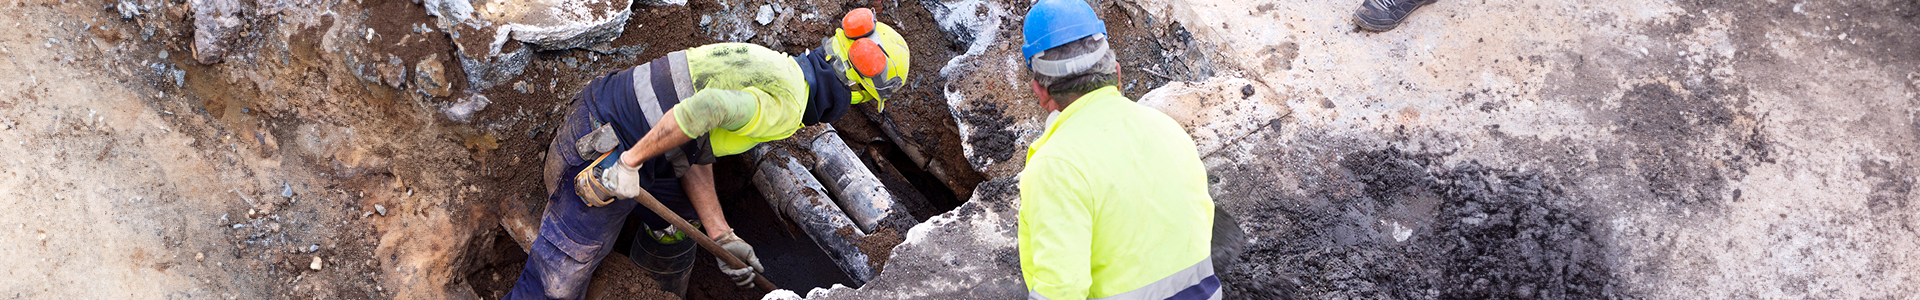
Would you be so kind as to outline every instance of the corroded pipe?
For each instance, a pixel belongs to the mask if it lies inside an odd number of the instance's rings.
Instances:
[[[894,229],[903,231],[917,222],[901,208],[896,198],[838,135],[830,124],[819,124],[826,128],[813,136],[807,146],[813,151],[816,158],[811,166],[814,174],[825,186],[839,205],[856,223],[864,234],[875,232],[883,226],[904,224],[905,227]]]
[[[862,285],[875,275],[868,258],[854,242],[858,239],[865,236],[844,211],[829,198],[827,189],[797,160],[783,150],[762,146],[751,150],[750,155],[758,162],[757,171],[753,177],[753,183],[772,207],[802,228],[843,271],[857,285]]]

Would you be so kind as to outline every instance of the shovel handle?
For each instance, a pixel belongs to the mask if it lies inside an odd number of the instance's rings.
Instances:
[[[756,286],[767,292],[775,291],[777,287],[756,270],[751,270],[750,266],[715,243],[712,239],[662,204],[648,192],[642,190],[634,199],[649,209],[686,233],[697,243],[733,268],[738,269],[746,268],[755,273],[754,281]]]

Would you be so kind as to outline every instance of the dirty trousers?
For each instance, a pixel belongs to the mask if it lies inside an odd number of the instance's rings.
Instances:
[[[528,260],[507,299],[581,299],[594,270],[613,247],[628,216],[639,204],[631,199],[622,199],[602,207],[588,207],[575,192],[573,175],[588,167],[590,157],[581,157],[573,147],[574,141],[588,134],[600,123],[593,116],[598,107],[593,100],[604,90],[633,92],[631,88],[614,87],[601,89],[599,85],[592,85],[571,105],[571,112],[557,131],[547,153],[546,180],[548,184],[548,203],[541,219],[538,235],[531,244]],[[643,188],[683,217],[693,211],[679,180],[671,172],[672,165],[657,157],[641,165],[640,174],[667,174],[663,176],[649,176],[641,181]],[[656,267],[683,265],[690,269],[693,257],[690,243],[683,242],[684,251],[648,244],[657,242],[643,230],[636,235],[634,249],[647,251],[634,251],[632,257],[640,266],[656,273],[666,273]],[[620,82],[619,76],[609,76],[598,81]],[[652,219],[658,219],[649,211],[642,211]]]

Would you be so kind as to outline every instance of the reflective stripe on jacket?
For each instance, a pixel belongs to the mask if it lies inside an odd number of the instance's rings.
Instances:
[[[1068,106],[1028,150],[1026,168],[1022,171],[1018,234],[1021,268],[1032,299],[1218,299],[1220,285],[1209,258],[1213,207],[1208,191],[1206,172],[1191,138],[1175,121],[1160,112],[1128,100],[1111,86],[1084,95]]]

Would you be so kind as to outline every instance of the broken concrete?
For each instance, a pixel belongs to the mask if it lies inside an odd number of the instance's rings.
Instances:
[[[1016,299],[1026,297],[1026,288],[1020,274],[1015,235],[1018,196],[1017,179],[1005,178],[982,183],[975,189],[974,199],[954,210],[930,219],[908,232],[903,243],[893,249],[888,267],[863,287],[856,289],[840,286],[814,289],[808,292],[807,299]]]

